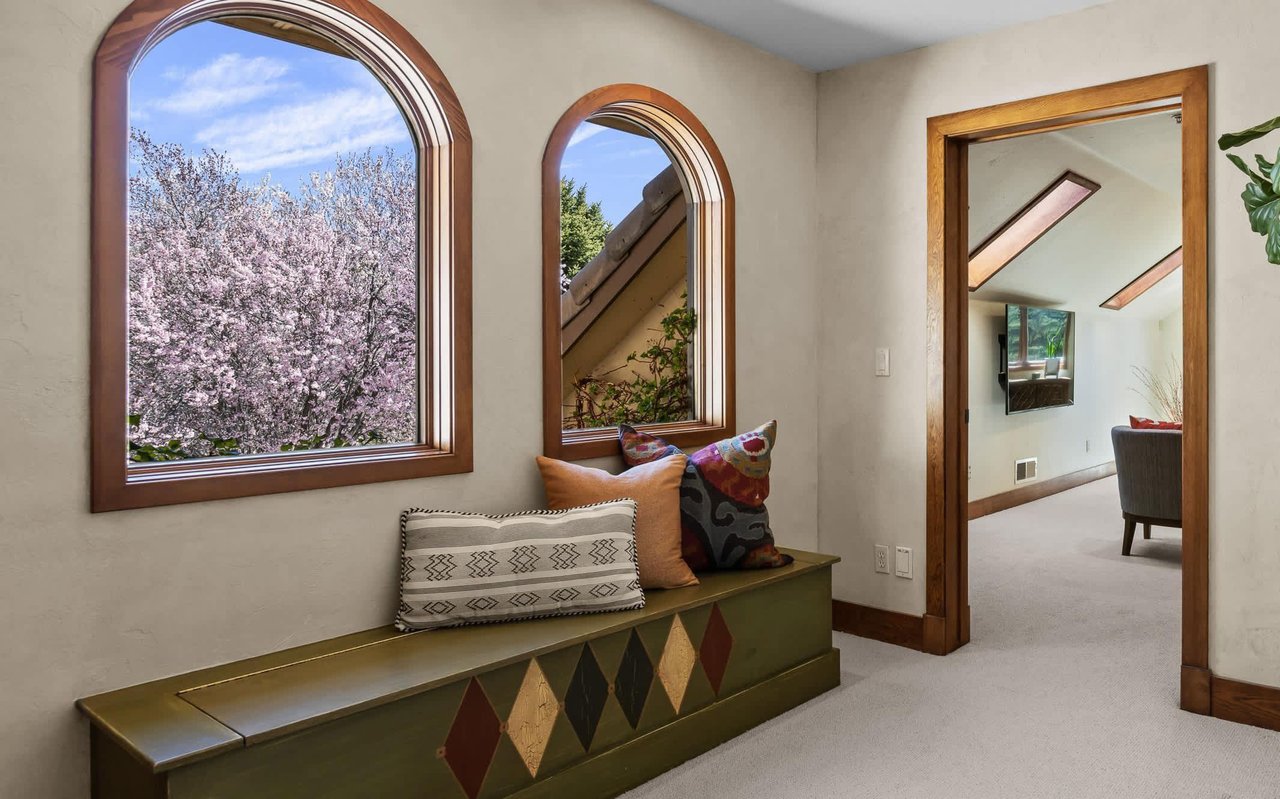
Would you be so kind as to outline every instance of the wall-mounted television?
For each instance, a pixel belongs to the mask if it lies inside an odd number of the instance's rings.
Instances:
[[[1074,340],[1076,315],[1068,310],[1011,304],[1006,306],[1004,334],[1000,336],[1001,354],[1000,382],[1006,389],[1006,415],[1074,404],[1074,379],[1077,368]]]

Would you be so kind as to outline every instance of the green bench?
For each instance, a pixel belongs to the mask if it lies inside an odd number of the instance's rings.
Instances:
[[[649,592],[644,610],[402,634],[381,628],[81,699],[77,705],[90,721],[92,796],[183,799],[222,797],[544,797],[617,795],[839,684],[839,655],[831,640],[831,567],[835,557],[790,550],[796,562],[778,570],[705,574],[699,587]]]

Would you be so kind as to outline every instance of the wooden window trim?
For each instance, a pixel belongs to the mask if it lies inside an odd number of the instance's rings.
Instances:
[[[1072,171],[1068,170],[1022,207],[976,248],[969,255],[969,291],[976,291],[997,275],[1014,260],[1081,206],[1100,189],[1101,185]],[[1028,238],[1016,243],[1012,252],[990,271],[980,275],[975,279],[973,271],[977,259],[1011,233],[1018,223],[1038,210],[1065,183],[1072,183],[1086,190],[1083,196],[1064,210],[1056,208],[1054,219]]]
[[[734,195],[725,161],[706,128],[682,103],[656,89],[636,84],[616,84],[598,88],[576,101],[557,122],[546,145],[542,164],[543,270],[543,406],[544,452],[548,456],[572,461],[618,454],[617,427],[582,430],[563,430],[560,270],[560,166],[570,138],[581,122],[600,117],[616,124],[639,126],[662,143],[681,174],[690,211],[691,257],[698,259],[695,306],[699,311],[698,347],[693,357],[699,419],[686,422],[639,425],[639,429],[662,437],[680,448],[703,446],[735,432]]]
[[[1182,247],[1180,246],[1149,268],[1111,297],[1100,305],[1101,308],[1118,311],[1122,309],[1159,283],[1182,266]]]
[[[363,0],[136,0],[123,10],[103,37],[94,61],[91,228],[91,510],[98,512],[468,472],[472,470],[471,321],[471,136],[463,110],[446,77],[421,45],[385,12]],[[127,202],[128,84],[131,71],[152,46],[183,26],[228,15],[248,15],[282,20],[339,43],[378,76],[401,108],[418,145],[420,222],[419,257],[424,297],[420,311],[421,443],[308,452],[268,454],[131,466],[127,464]]]

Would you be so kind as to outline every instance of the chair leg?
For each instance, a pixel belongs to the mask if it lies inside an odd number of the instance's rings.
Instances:
[[[1131,555],[1131,549],[1134,536],[1136,532],[1137,521],[1130,519],[1126,519],[1125,522],[1124,536],[1122,550],[1122,555],[1127,556]]]
[[[1151,539],[1151,523],[1144,523],[1144,539]]]

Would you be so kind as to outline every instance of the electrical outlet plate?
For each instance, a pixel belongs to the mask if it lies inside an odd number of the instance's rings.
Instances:
[[[899,546],[895,548],[895,574],[899,577],[912,579],[912,549],[905,547]]]
[[[889,546],[876,544],[874,548],[874,566],[875,572],[889,574]]]

